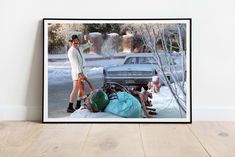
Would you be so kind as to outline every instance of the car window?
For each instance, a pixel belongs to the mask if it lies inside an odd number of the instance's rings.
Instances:
[[[137,64],[137,57],[129,57],[125,62],[124,64]]]
[[[176,64],[174,58],[170,56],[166,55],[162,55],[160,56],[162,64],[165,65],[169,65],[167,64],[174,65]]]
[[[155,58],[153,57],[138,57],[139,62],[137,63],[142,64],[156,64],[157,63]]]
[[[131,57],[127,58],[125,62],[123,63],[126,64],[157,64],[157,59],[153,57],[149,56],[151,57],[146,57],[142,56],[144,57]],[[162,55],[160,55],[161,61],[163,65],[169,64],[169,60],[170,61],[170,65],[174,65],[176,64],[175,59],[168,56]]]

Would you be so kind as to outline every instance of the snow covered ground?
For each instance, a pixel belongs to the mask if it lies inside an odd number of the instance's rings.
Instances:
[[[152,93],[153,95],[152,102],[153,106],[150,108],[155,108],[158,115],[155,117],[158,118],[185,118],[185,113],[181,110],[180,109],[169,90],[168,87],[164,86],[162,86],[160,92],[158,93]],[[90,112],[86,109],[80,109],[71,114],[70,118],[121,118],[120,116],[114,115],[110,113],[104,112],[92,113]]]
[[[53,62],[49,62],[48,65],[48,81],[49,85],[56,84],[64,82],[70,82],[72,78],[71,77],[71,70],[69,61],[66,58],[65,60]],[[97,60],[87,61],[86,64],[85,68],[85,72],[88,77],[97,78],[103,77],[103,68],[106,67],[111,66],[120,65],[123,63],[123,59],[116,59],[110,60],[104,59],[106,60]]]
[[[70,115],[70,118],[122,118],[120,117],[110,113],[104,112],[100,112],[94,113],[90,112],[86,109],[79,109],[77,110]]]

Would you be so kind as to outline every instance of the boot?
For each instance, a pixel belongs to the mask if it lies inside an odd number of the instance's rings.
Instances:
[[[69,105],[67,109],[68,114],[69,113],[73,113],[75,110],[73,107],[73,103],[69,103]]]
[[[157,115],[157,113],[152,111],[149,111],[149,114],[152,115]]]
[[[80,108],[81,106],[81,100],[77,100],[77,103],[75,108],[76,110]]]
[[[156,109],[154,108],[146,107],[146,109],[152,111],[156,111]]]

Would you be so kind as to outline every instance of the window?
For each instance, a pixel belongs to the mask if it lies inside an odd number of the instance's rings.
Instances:
[[[156,64],[156,59],[153,57],[138,57],[139,61],[139,64]]]
[[[124,64],[137,64],[137,58],[135,57],[129,57],[125,62]]]

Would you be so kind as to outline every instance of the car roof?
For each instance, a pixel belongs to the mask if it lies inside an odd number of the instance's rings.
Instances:
[[[126,55],[126,56],[123,63],[125,63],[125,62],[128,58],[137,57],[152,57],[156,59],[156,54],[152,53],[133,53]]]
[[[147,57],[152,56],[156,55],[153,53],[152,53],[133,53],[129,54],[125,57],[144,57],[149,56]]]
[[[130,57],[154,57],[157,55],[154,53],[131,53],[125,56],[127,57],[125,58]],[[165,55],[164,51],[162,52],[159,53],[160,56]]]
[[[125,63],[128,58],[137,57],[152,57],[156,59],[157,59],[157,55],[156,57],[157,54],[153,53],[131,53],[127,55],[124,60],[123,65]],[[170,55],[165,53],[164,52],[166,51],[162,51],[159,53],[160,57],[161,58],[166,55]]]
[[[123,62],[123,65],[125,63],[128,58],[137,57],[152,57],[156,58],[154,53],[130,53],[132,54],[128,54],[125,58]]]

